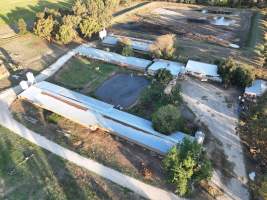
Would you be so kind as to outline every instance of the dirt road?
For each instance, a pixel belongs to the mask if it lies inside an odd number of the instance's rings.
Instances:
[[[181,83],[182,89],[182,95],[185,101],[200,121],[206,125],[210,131],[210,135],[206,133],[206,142],[205,146],[215,166],[215,171],[212,180],[213,184],[215,184],[224,191],[224,195],[217,198],[218,199],[222,199],[249,200],[249,193],[245,185],[247,182],[247,176],[240,139],[235,130],[238,121],[237,108],[237,100],[238,92],[232,89],[228,90],[224,90],[211,84],[202,82],[189,78]]]

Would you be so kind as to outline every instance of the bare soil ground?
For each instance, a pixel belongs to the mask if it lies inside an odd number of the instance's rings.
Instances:
[[[0,39],[0,56],[4,59],[5,63],[14,63],[17,65],[22,66],[22,69],[14,72],[10,69],[10,65],[6,67],[10,70],[11,77],[4,79],[0,80],[0,90],[2,90],[16,84],[21,80],[25,78],[24,73],[31,70],[34,74],[39,72],[54,62],[59,57],[62,55],[72,47],[72,45],[68,46],[60,46],[53,43],[49,43],[29,33],[23,36],[15,36],[10,38],[4,39]],[[11,76],[15,74],[17,77]]]
[[[193,79],[189,78],[181,83],[182,89],[182,94],[184,101],[188,103],[189,108],[196,114],[198,120],[207,126],[206,137],[206,143],[205,145],[215,167],[215,171],[212,180],[212,182],[223,190],[223,197],[217,199],[225,199],[230,198],[244,200],[249,198],[249,193],[247,187],[247,175],[245,162],[242,148],[239,137],[236,133],[236,128],[238,120],[237,106],[237,101],[239,93],[236,89],[233,88],[226,90],[218,86],[206,83],[202,83]]]
[[[121,18],[114,23],[112,31],[120,32],[120,29],[127,30],[155,35],[160,35],[170,33],[178,34],[178,37],[182,39],[187,38],[191,39],[193,35],[211,35],[217,38],[229,41],[241,45],[246,41],[246,36],[250,27],[250,20],[252,13],[251,11],[245,10],[230,9],[212,8],[212,10],[227,11],[229,10],[229,14],[206,13],[202,13],[200,9],[208,9],[208,8],[199,6],[173,3],[156,2],[151,4],[147,7],[140,9],[136,12],[122,19]],[[228,20],[233,20],[233,24],[226,26],[221,26],[212,24],[213,18],[223,16]]]
[[[47,138],[57,143],[81,154],[129,175],[137,178],[149,183],[165,189],[173,190],[173,187],[165,182],[166,178],[162,166],[160,157],[153,153],[140,147],[117,138],[108,133],[107,133],[102,130],[93,131],[72,122],[62,117],[57,118],[57,123],[52,123],[48,121],[48,117],[51,113],[35,107],[31,104],[24,101],[18,100],[13,103],[14,104],[10,107],[14,114],[15,118],[31,129],[43,135]]]

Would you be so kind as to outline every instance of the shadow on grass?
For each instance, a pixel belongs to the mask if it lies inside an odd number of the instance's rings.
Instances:
[[[64,9],[70,9],[72,4],[75,1],[73,0],[63,0],[56,3],[53,3],[48,0],[45,0],[41,1],[37,1],[39,2],[35,5],[30,5],[26,7],[19,7],[19,5],[18,5],[12,9],[6,14],[0,14],[0,18],[7,24],[15,31],[17,32],[17,29],[16,24],[19,18],[23,18],[26,22],[28,26],[28,27],[32,27],[35,17],[35,13],[43,11],[45,7],[49,8],[60,9],[66,10]]]

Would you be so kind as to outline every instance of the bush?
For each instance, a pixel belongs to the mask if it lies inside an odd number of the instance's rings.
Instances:
[[[168,175],[168,180],[176,186],[176,193],[182,196],[189,193],[192,185],[200,182],[201,180],[210,179],[212,175],[212,167],[211,163],[208,159],[205,152],[200,144],[195,141],[191,141],[185,138],[182,143],[176,147],[173,147],[166,156],[163,162],[164,169]]]
[[[59,115],[55,113],[53,113],[47,117],[47,121],[51,123],[57,124],[62,117]]]
[[[166,34],[168,35],[159,36],[154,43],[150,46],[150,50],[152,55],[152,57],[158,58],[169,59],[174,59],[176,58],[175,54],[176,50],[175,46],[176,44],[175,35],[171,34]]]
[[[223,62],[219,65],[218,73],[221,75],[223,82],[225,85],[227,87],[232,84],[232,85],[236,85],[243,88],[251,84],[255,77],[255,76],[251,70],[242,66],[241,66],[235,62],[232,58],[229,58]]]
[[[267,200],[267,174],[265,175],[264,175],[261,181],[260,186],[258,190],[259,195],[262,199]]]
[[[72,26],[63,24],[63,25],[60,26],[58,33],[56,36],[56,39],[64,44],[67,44],[74,40],[76,36],[77,35],[75,30],[74,30]]]
[[[165,85],[167,85],[173,78],[173,77],[170,71],[164,68],[165,69],[161,69],[157,70],[157,71],[154,77],[156,80],[157,81],[162,84]]]
[[[129,45],[125,45],[127,46],[123,47],[121,54],[124,56],[133,56],[134,54],[132,47]]]
[[[152,120],[153,128],[158,131],[167,135],[181,129],[182,125],[182,118],[180,113],[177,107],[174,106],[169,104],[158,109],[152,116]]]
[[[24,20],[25,19],[21,18],[18,20],[17,27],[18,25],[19,34],[22,35],[26,34],[27,32],[27,25]]]

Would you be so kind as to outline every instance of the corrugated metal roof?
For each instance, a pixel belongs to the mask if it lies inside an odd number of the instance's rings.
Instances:
[[[177,76],[180,73],[184,73],[185,68],[184,64],[172,61],[161,59],[153,59],[154,63],[148,67],[148,71],[150,74],[154,74],[157,70],[162,69],[166,69],[170,71],[173,76]]]
[[[267,91],[267,81],[261,80],[255,80],[251,83],[253,84],[249,87],[246,87],[245,92],[245,93],[249,94],[253,94],[257,96],[259,96],[263,95],[263,93]]]
[[[83,125],[88,126],[97,124],[117,133],[118,135],[143,146],[150,148],[150,149],[164,154],[174,145],[181,142],[184,137],[191,137],[179,132],[177,132],[169,136],[164,135],[156,131],[152,127],[152,123],[149,121],[139,117],[116,109],[111,105],[95,99],[50,83],[43,81],[29,88],[19,95],[19,97],[25,98],[34,103],[42,107],[65,117]],[[88,110],[84,109],[79,109],[79,106],[88,108]],[[45,95],[46,92],[52,95]]]
[[[217,65],[205,63],[191,60],[190,59],[187,63],[186,67],[186,71],[189,72],[198,73],[207,76],[219,77],[220,75],[218,73],[218,69]]]

